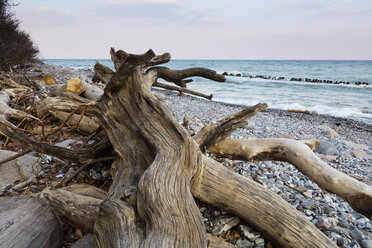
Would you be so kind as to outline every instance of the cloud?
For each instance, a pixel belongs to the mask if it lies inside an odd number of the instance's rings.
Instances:
[[[122,5],[144,3],[149,3],[162,4],[175,3],[178,1],[174,0],[122,0],[120,1],[110,1],[106,4],[111,5]]]
[[[76,19],[72,12],[64,9],[44,6],[42,6],[35,8],[22,8],[20,7],[17,11],[17,15],[22,16],[23,21],[28,25],[41,26],[63,26],[68,25],[75,22]]]
[[[286,10],[284,9],[291,10],[296,9],[313,10],[322,9],[327,7],[336,5],[347,2],[351,2],[351,0],[287,0],[285,1],[279,2],[277,5],[279,9]]]
[[[108,20],[112,21],[114,19],[119,21],[122,20],[127,22],[125,23],[132,23],[150,25],[160,25],[165,24],[169,25],[176,24],[187,25],[210,24],[217,22],[217,18],[215,18],[209,14],[197,9],[191,8],[180,3],[175,0],[122,0],[118,1],[109,1],[106,3],[97,5],[91,9],[97,17],[98,16],[104,20]]]

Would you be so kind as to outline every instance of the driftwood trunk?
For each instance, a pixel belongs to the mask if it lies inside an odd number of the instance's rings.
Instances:
[[[63,232],[60,226],[58,218],[53,211],[52,208],[42,201],[34,197],[26,196],[16,196],[1,200],[0,201],[0,247],[25,247],[36,248],[43,247],[58,248],[62,247],[63,236]]]

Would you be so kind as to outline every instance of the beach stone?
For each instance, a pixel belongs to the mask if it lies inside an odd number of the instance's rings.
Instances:
[[[34,176],[33,169],[38,173],[41,167],[37,161],[39,158],[27,155],[24,155],[6,163],[0,166],[0,189],[8,185],[12,185],[16,181],[23,181],[28,179],[33,176]],[[0,150],[0,160],[4,160],[18,153],[16,152],[6,150]]]
[[[332,130],[325,130],[327,131],[323,131],[322,134],[325,135],[335,137],[340,137],[340,136],[336,131]]]
[[[220,216],[215,219],[214,227],[212,231],[214,233],[212,234],[217,234],[217,235],[225,232],[236,226],[236,225],[240,223],[240,219],[238,217],[234,216]]]
[[[94,169],[90,169],[89,172],[89,177],[93,180],[100,180],[102,179],[102,175],[101,174],[96,172]]]
[[[368,239],[365,239],[361,241],[360,244],[362,248],[372,248],[372,240]]]
[[[303,191],[303,195],[309,198],[312,198],[312,194],[309,192],[305,191],[304,193]]]
[[[359,150],[368,150],[368,146],[363,144],[359,144],[349,141],[343,141],[344,144],[354,149]]]
[[[239,229],[240,235],[241,233],[244,237],[248,237],[248,236],[252,230],[252,228],[245,225],[239,225]]]
[[[339,153],[337,149],[329,142],[327,141],[321,140],[319,145],[315,148],[314,152],[326,155],[337,156],[339,155]]]
[[[62,141],[55,144],[57,146],[61,147],[66,148],[71,144],[75,142],[75,140],[73,139],[69,139]]]
[[[94,246],[94,236],[91,234],[87,234],[73,244],[71,248],[93,248]]]
[[[264,248],[265,246],[265,240],[262,238],[256,238],[254,242],[255,243],[255,247],[260,248]]]
[[[345,246],[347,241],[346,238],[342,237],[338,237],[336,241],[336,244],[340,247],[344,247]]]
[[[318,127],[318,128],[324,131],[334,131],[332,128],[326,125],[320,125],[316,127]]]
[[[315,224],[318,228],[324,229],[328,229],[332,226],[331,225],[328,220],[327,218],[321,218],[320,220],[319,218]]]
[[[358,230],[353,230],[350,234],[351,237],[355,240],[360,241],[365,238],[365,237],[362,232],[361,232]]]
[[[242,239],[238,239],[236,242],[236,246],[240,248],[251,248],[255,245],[253,244],[255,243],[251,242],[245,238],[240,238]]]
[[[314,201],[310,199],[306,199],[301,203],[303,204],[301,204],[303,208],[310,209],[315,209],[316,207],[316,205]]]
[[[362,150],[353,150],[351,153],[352,156],[356,158],[370,159],[369,158],[371,157],[369,156]]]

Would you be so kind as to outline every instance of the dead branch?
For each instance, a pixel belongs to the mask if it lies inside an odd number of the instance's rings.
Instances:
[[[213,96],[213,94],[209,95],[209,96],[195,91],[180,87],[170,86],[172,85],[163,84],[158,82],[154,82],[156,83],[153,83],[153,86],[175,91],[182,92],[197,96],[205,98],[211,100]]]
[[[242,140],[224,139],[209,148],[210,151],[216,154],[230,157],[236,159],[243,159],[252,161],[276,160],[289,162],[323,188],[338,195],[348,202],[353,209],[371,219],[372,217],[372,187],[348,176],[325,163],[309,149],[309,147],[298,141],[287,139],[268,139]]]
[[[204,68],[193,68],[181,70],[172,70],[168,68],[164,67],[153,67],[149,69],[148,68],[147,72],[154,71],[157,73],[157,78],[161,78],[169,82],[175,83],[177,85],[181,87],[186,87],[186,83],[190,81],[184,81],[185,78],[193,77],[197,76],[220,82],[224,82],[226,80],[224,76],[216,73],[216,71]]]
[[[245,109],[237,113],[231,115],[223,119],[217,123],[213,125],[209,124],[203,127],[194,137],[195,141],[199,144],[201,150],[203,151],[207,148],[221,140],[227,137],[236,129],[247,125],[247,119],[249,119],[267,107],[268,105],[264,103],[262,105],[261,103]]]

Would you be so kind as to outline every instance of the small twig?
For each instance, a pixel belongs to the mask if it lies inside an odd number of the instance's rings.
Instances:
[[[35,177],[36,176],[33,176],[31,177],[27,180],[12,187],[12,190],[17,190],[22,188],[28,185],[34,181]]]
[[[77,151],[79,151],[84,148],[87,144],[89,140],[90,140],[103,130],[103,129],[100,125],[94,132],[90,134],[86,140],[84,142],[80,148],[79,146],[79,150]]]
[[[31,150],[27,150],[29,149],[25,150],[19,153],[9,157],[10,158],[3,159],[5,160],[0,161],[0,167],[3,163],[4,164],[18,158],[19,157],[20,157],[27,154],[27,153],[31,152]]]
[[[26,76],[27,75],[23,73],[23,75],[34,90],[38,91],[40,89]]]

